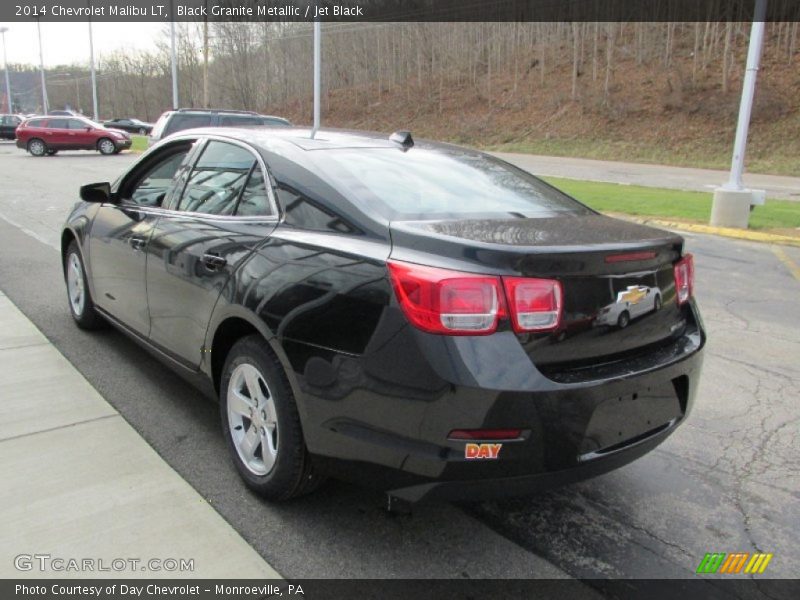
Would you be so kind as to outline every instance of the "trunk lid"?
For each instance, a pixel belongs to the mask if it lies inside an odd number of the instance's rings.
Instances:
[[[569,214],[545,218],[534,218],[395,222],[391,223],[392,259],[477,273],[559,279],[563,290],[563,315],[559,329],[549,333],[519,335],[520,342],[536,365],[545,371],[608,362],[667,342],[682,333],[686,323],[684,311],[676,301],[673,265],[682,255],[683,239],[676,234],[599,215]]]

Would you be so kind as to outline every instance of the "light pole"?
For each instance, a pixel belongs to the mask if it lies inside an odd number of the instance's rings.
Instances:
[[[177,64],[176,53],[176,40],[174,14],[174,4],[171,0],[170,5],[170,17],[171,57],[172,88],[173,106],[174,110],[179,108]]]
[[[727,183],[715,190],[712,206],[710,224],[716,226],[747,228],[752,204],[763,203],[763,192],[745,189],[742,182],[746,144],[754,97],[757,73],[759,68],[764,36],[767,0],[755,0],[754,20],[752,24],[747,59],[729,179]]]
[[[37,18],[37,25],[40,61],[41,88],[42,96],[42,102],[43,114],[47,114],[49,112],[49,108],[47,95],[44,66],[41,33],[40,20]]]
[[[88,21],[89,33],[90,65],[93,103],[93,119],[98,122],[99,119],[98,101],[95,62],[94,57],[92,22],[90,18]],[[91,8],[91,0],[88,0],[89,7]]]
[[[313,94],[313,127],[311,137],[314,138],[320,126],[320,109],[321,75],[321,24],[319,20],[315,20],[313,26],[313,55],[314,65]]]
[[[13,112],[13,105],[11,97],[10,79],[9,74],[5,40],[5,33],[9,30],[8,27],[0,27],[0,34],[2,34],[3,44],[3,51],[5,70],[5,77],[6,93],[8,109],[9,114]]]

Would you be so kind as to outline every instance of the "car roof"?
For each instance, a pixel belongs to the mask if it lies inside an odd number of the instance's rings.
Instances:
[[[389,134],[376,132],[328,129],[320,129],[312,139],[312,129],[305,127],[283,127],[279,128],[263,127],[240,128],[236,127],[226,127],[224,128],[198,128],[181,131],[179,136],[205,135],[219,137],[228,137],[266,148],[276,143],[292,145],[302,150],[309,151],[333,149],[362,148],[399,148],[397,144],[389,140]]]

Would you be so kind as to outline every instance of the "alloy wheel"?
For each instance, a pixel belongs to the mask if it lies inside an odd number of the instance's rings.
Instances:
[[[46,149],[45,145],[42,141],[38,140],[32,140],[29,144],[28,148],[31,154],[35,156],[41,156],[46,153]]]
[[[113,154],[116,148],[116,147],[112,141],[105,139],[99,143],[99,149],[101,153],[106,154]]]
[[[256,475],[263,476],[272,471],[278,452],[278,426],[274,400],[263,376],[255,366],[247,362],[236,367],[231,375],[227,393],[228,418],[232,440],[240,459],[249,471]]]
[[[69,256],[67,272],[67,284],[70,304],[74,314],[79,317],[83,312],[85,303],[85,293],[83,271],[80,259],[74,252]]]

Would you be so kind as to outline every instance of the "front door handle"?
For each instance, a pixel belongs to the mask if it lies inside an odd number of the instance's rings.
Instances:
[[[139,237],[130,237],[129,242],[130,246],[135,250],[141,250],[145,247],[146,243],[146,239]]]
[[[219,269],[223,267],[227,264],[227,260],[219,255],[210,253],[203,254],[203,263],[207,266],[209,270],[215,270]]]

